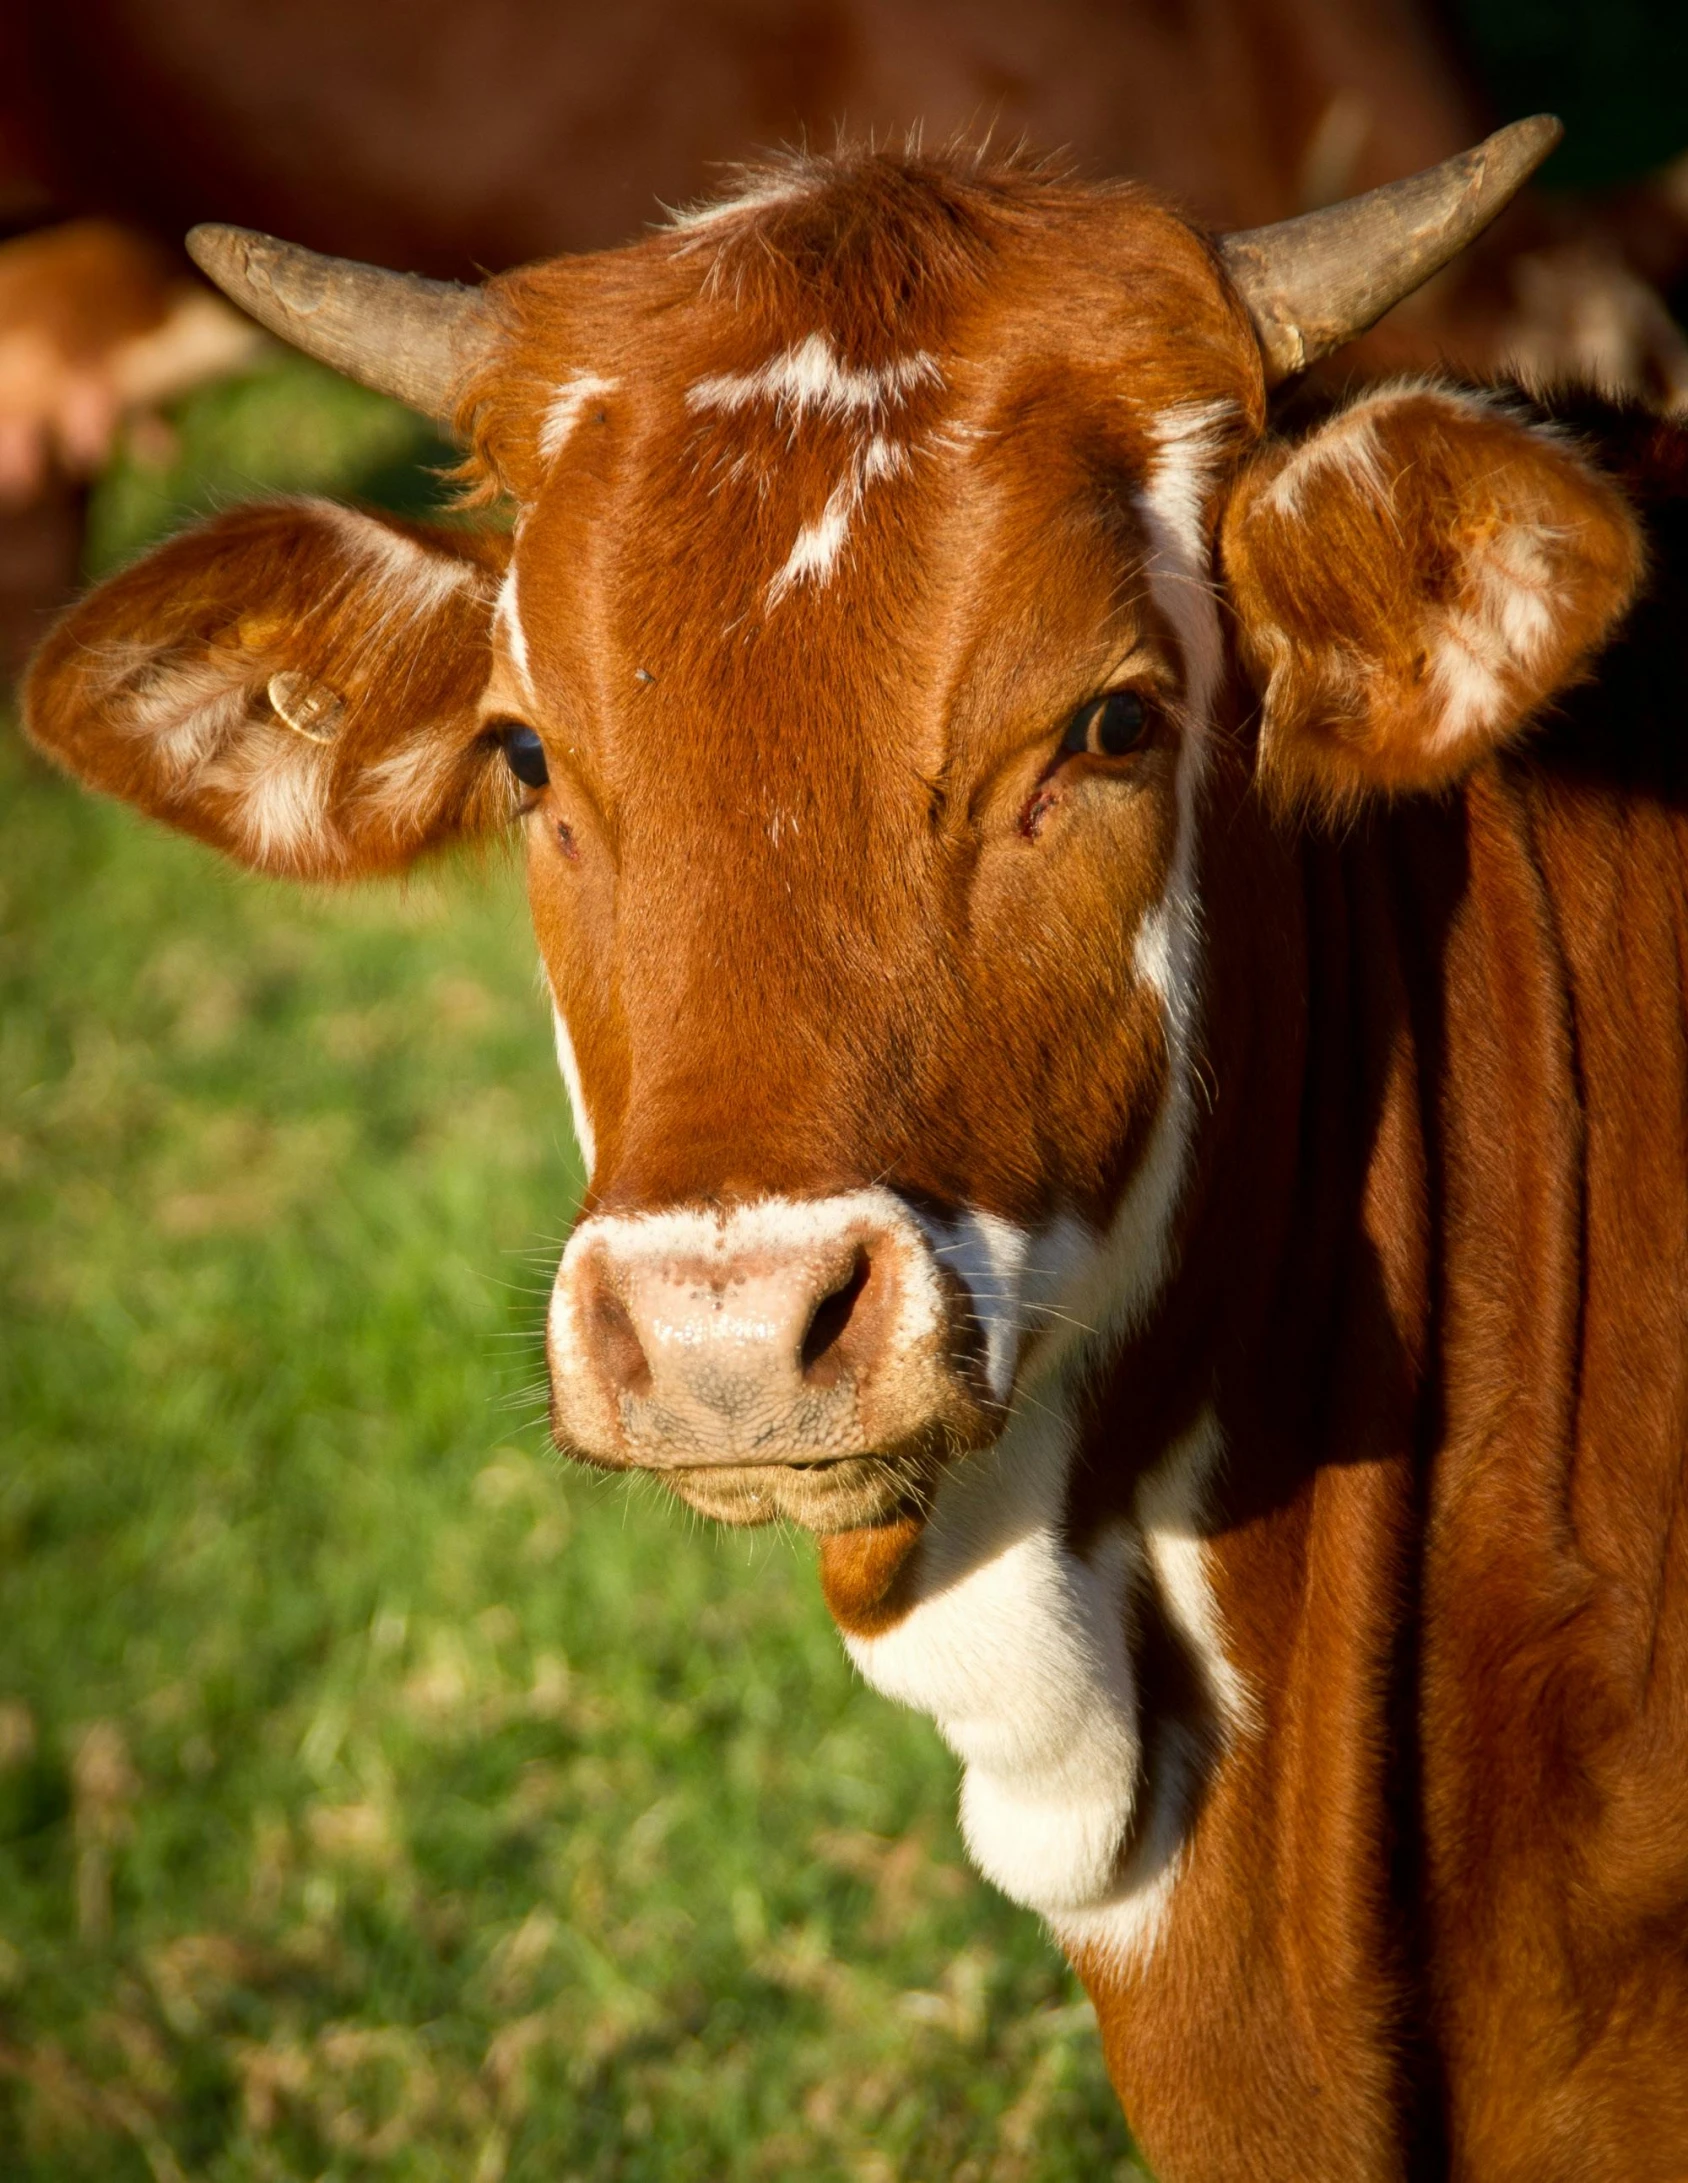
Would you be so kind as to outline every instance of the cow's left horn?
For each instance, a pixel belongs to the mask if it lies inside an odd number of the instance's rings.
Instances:
[[[482,292],[478,288],[389,271],[355,261],[326,256],[238,226],[204,224],[190,231],[186,247],[196,263],[239,307],[280,338],[362,384],[395,398],[435,420],[449,420],[453,397],[485,339]]]
[[[1364,331],[1465,248],[1503,209],[1564,134],[1555,116],[1539,115],[1511,124],[1477,146],[1424,172],[1301,217],[1221,237],[1220,248],[1227,270],[1250,310],[1271,385],[1292,375]]]

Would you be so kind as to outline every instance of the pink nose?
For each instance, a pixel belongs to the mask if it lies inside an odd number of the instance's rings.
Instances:
[[[685,1213],[591,1219],[576,1232],[559,1273],[550,1326],[555,1406],[563,1439],[600,1460],[660,1469],[721,1465],[813,1463],[886,1450],[919,1429],[955,1398],[948,1309],[932,1255],[905,1210],[880,1192],[810,1202],[769,1201],[723,1214]]]
[[[618,1266],[607,1252],[586,1263],[584,1306],[595,1337],[598,1368],[617,1396],[654,1397],[675,1406],[699,1406],[728,1420],[773,1402],[797,1401],[805,1390],[831,1389],[845,1371],[871,1369],[884,1327],[866,1296],[873,1276],[870,1251],[860,1244],[816,1251],[747,1253],[720,1265],[666,1261]]]

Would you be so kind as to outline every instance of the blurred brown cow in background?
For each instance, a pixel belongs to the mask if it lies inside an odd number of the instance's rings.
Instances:
[[[104,462],[120,419],[250,355],[252,334],[196,285],[176,241],[194,220],[219,219],[282,233],[321,249],[452,277],[627,240],[663,203],[684,203],[719,182],[719,166],[777,143],[923,126],[930,138],[983,130],[1067,153],[1083,171],[1130,173],[1169,190],[1215,228],[1266,223],[1431,165],[1481,134],[1489,117],[1420,0],[778,0],[633,0],[614,10],[546,0],[13,0],[0,17],[0,235],[0,412],[0,650],[19,655],[74,577],[78,481]],[[1458,269],[1420,294],[1343,360],[1344,376],[1447,361],[1478,373],[1506,359],[1535,378],[1575,375],[1673,407],[1688,402],[1688,347],[1655,290],[1688,259],[1688,218],[1665,186],[1594,209],[1525,199]]]

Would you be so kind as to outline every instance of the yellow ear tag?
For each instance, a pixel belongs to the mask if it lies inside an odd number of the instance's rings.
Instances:
[[[340,727],[344,712],[343,702],[331,689],[296,672],[282,670],[271,677],[266,688],[269,701],[278,718],[285,726],[308,741],[325,745],[333,741]]]

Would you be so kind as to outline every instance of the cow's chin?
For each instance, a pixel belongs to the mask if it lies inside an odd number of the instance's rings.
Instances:
[[[857,1530],[927,1513],[947,1465],[993,1442],[1001,1421],[965,1388],[952,1388],[947,1403],[887,1447],[834,1454],[797,1452],[772,1461],[686,1460],[694,1451],[675,1435],[611,1449],[591,1447],[571,1432],[562,1406],[553,1399],[551,1436],[560,1454],[600,1471],[643,1474],[657,1479],[696,1512],[738,1528],[784,1521],[819,1535]]]
[[[656,1475],[688,1506],[723,1523],[744,1528],[781,1520],[821,1535],[879,1524],[913,1507],[924,1507],[935,1482],[935,1465],[914,1466],[905,1461],[867,1455],[806,1463],[700,1467],[662,1471]]]
[[[624,1455],[608,1457],[554,1434],[560,1453],[596,1469],[622,1473],[639,1472],[655,1478],[698,1513],[739,1528],[782,1521],[822,1535],[883,1524],[900,1516],[923,1513],[929,1506],[945,1464],[989,1436],[983,1433],[965,1434],[952,1427],[920,1434],[891,1452],[763,1463],[641,1463]]]

